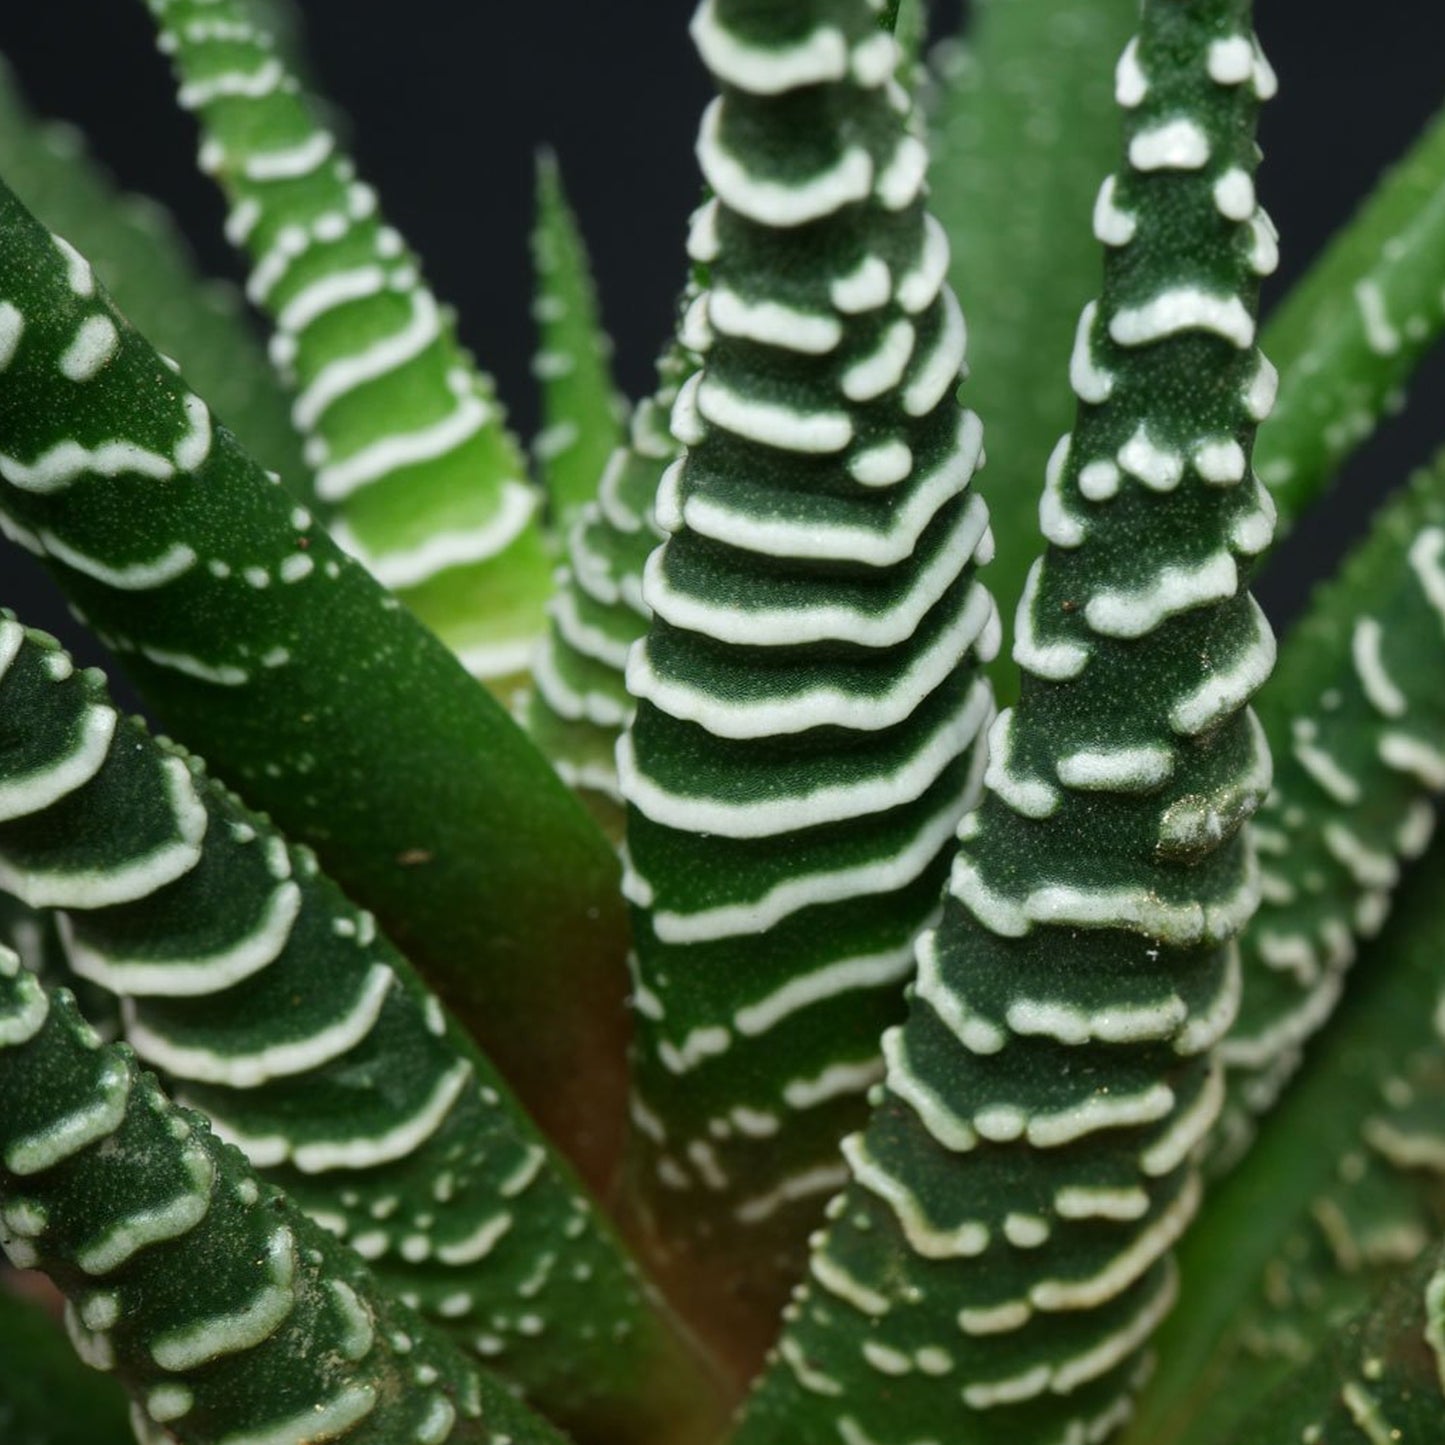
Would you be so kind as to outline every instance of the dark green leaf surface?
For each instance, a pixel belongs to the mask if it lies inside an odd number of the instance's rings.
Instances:
[[[620,1112],[622,920],[612,850],[535,749],[447,652],[266,475],[112,306],[81,257],[51,237],[6,190],[0,194],[0,508],[47,558],[66,590],[175,734],[208,753],[219,772],[298,840],[314,845],[335,877],[369,908],[462,1015],[541,1121],[598,1176],[605,1172]]]
[[[1360,940],[1373,937],[1385,920],[1403,863],[1423,851],[1434,827],[1433,799],[1445,788],[1445,462],[1444,457],[1383,510],[1370,535],[1338,577],[1316,595],[1309,612],[1281,649],[1280,665],[1259,697],[1259,713],[1276,760],[1274,786],[1253,830],[1261,862],[1262,904],[1241,945],[1244,987],[1240,1014],[1222,1048],[1229,1095],[1214,1139],[1214,1166],[1222,1169],[1248,1145],[1255,1116],[1269,1107],[1297,1065],[1301,1049],[1335,1007]]]
[[[0,884],[37,907],[56,907],[69,966],[84,980],[121,997],[126,1038],[142,1058],[319,1222],[346,1240],[405,1301],[519,1384],[555,1419],[615,1441],[671,1440],[709,1406],[708,1382],[659,1316],[615,1237],[496,1075],[374,924],[317,871],[315,859],[208,780],[195,758],[153,743],[137,721],[120,722],[97,674],[75,674],[65,654],[8,620],[0,629]]]
[[[359,1260],[275,1191],[258,1183],[240,1154],[218,1142],[200,1117],[174,1107],[126,1049],[101,1044],[63,991],[51,994],[7,951],[0,953],[0,1136],[0,1247],[17,1266],[44,1269],[66,1294],[71,1335],[87,1363],[114,1372],[132,1398],[132,1424],[142,1445],[295,1445],[322,1440],[358,1445],[493,1445],[501,1431],[521,1445],[547,1445],[561,1439],[412,1313],[380,1290]]]
[[[1391,1445],[1445,1439],[1445,1249],[1437,1246],[1406,1279],[1391,1287],[1373,1307],[1339,1332],[1319,1359],[1300,1371],[1228,1439],[1231,1445],[1273,1445],[1282,1440],[1306,1444]]]
[[[1191,1156],[1215,1119],[1222,1083],[1211,1053],[1233,1016],[1239,983],[1233,941],[1258,901],[1244,824],[1269,787],[1269,755],[1246,703],[1273,663],[1273,640],[1243,577],[1270,537],[1270,503],[1248,470],[1255,424],[1268,408],[1274,375],[1254,345],[1262,220],[1254,204],[1255,114],[1269,75],[1251,32],[1248,0],[1146,0],[1139,37],[1121,63],[1119,98],[1126,111],[1124,157],[1110,191],[1118,213],[1099,302],[1086,309],[1074,374],[1081,400],[1075,429],[1054,455],[1044,513],[1050,548],[1029,576],[1014,655],[1025,673],[1021,702],[993,725],[983,801],[964,825],[941,925],[923,940],[908,1022],[884,1036],[887,1077],[867,1130],[843,1143],[851,1183],[832,1203],[774,1362],[754,1394],[735,1438],[739,1445],[897,1445],[928,1439],[959,1445],[1046,1445],[1103,1438],[1128,1416],[1150,1337],[1176,1298],[1171,1248],[1193,1216],[1201,1192]]]
[[[1211,1190],[1202,1217],[1180,1251],[1181,1304],[1157,1338],[1159,1364],[1126,1439],[1129,1445],[1220,1445],[1247,1412],[1367,1302],[1381,1285],[1445,1231],[1445,1011],[1445,925],[1439,907],[1439,876],[1445,853],[1438,844],[1403,887],[1399,907],[1377,940],[1366,945],[1342,1008],[1307,1055],[1304,1068],[1278,1107],[1261,1122],[1258,1141],[1238,1169]],[[1320,1436],[1320,1445],[1356,1445],[1356,1436],[1346,1431]],[[1278,1441],[1301,1440],[1279,1421]],[[1436,1439],[1430,1432],[1405,1441]]]
[[[899,1015],[915,937],[935,910],[956,825],[976,788],[980,740],[992,703],[976,662],[998,645],[997,613],[974,571],[992,547],[984,504],[969,489],[982,441],[978,419],[955,404],[966,330],[944,276],[948,246],[922,204],[927,150],[912,132],[909,98],[896,81],[897,45],[867,0],[813,0],[787,7],[704,0],[692,33],[722,92],[703,120],[698,153],[713,196],[695,219],[689,245],[708,282],[683,321],[681,340],[704,360],[673,406],[673,433],[689,450],[662,478],[655,515],[668,538],[647,563],[642,593],[654,619],[627,666],[638,709],[616,755],[628,814],[626,893],[635,906],[638,1032],[629,1202],[665,1273],[703,1328],[750,1364],[773,1329],[824,1197],[843,1180],[836,1141],[865,1116],[865,1090],[882,1075],[878,1036]]]
[[[280,474],[290,490],[302,496],[310,493],[312,480],[290,420],[288,396],[274,378],[238,293],[230,285],[205,279],[169,214],[152,198],[122,193],[87,152],[84,139],[69,125],[39,122],[29,114],[7,69],[0,67],[0,173],[30,209],[85,254],[117,304],[163,353],[175,359],[194,386],[263,465]]]

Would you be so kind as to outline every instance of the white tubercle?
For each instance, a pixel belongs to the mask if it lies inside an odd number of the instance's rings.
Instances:
[[[114,356],[119,347],[120,337],[114,322],[106,314],[96,314],[86,318],[80,323],[72,340],[60,357],[59,366],[62,375],[74,382],[81,383],[92,379]]]
[[[1120,449],[1117,459],[1121,468],[1154,491],[1167,492],[1176,487],[1182,479],[1184,472],[1184,460],[1180,454],[1155,442],[1146,423],[1141,423],[1134,434]]]
[[[1127,346],[1145,345],[1185,331],[1198,330],[1213,332],[1243,350],[1253,344],[1256,333],[1255,322],[1239,296],[1214,294],[1199,287],[1184,285],[1162,292],[1142,306],[1119,310],[1110,321],[1110,334],[1117,343]]]
[[[819,26],[799,40],[775,46],[755,45],[739,37],[719,20],[715,0],[703,0],[693,17],[689,31],[704,62],[719,80],[755,95],[776,95],[796,88],[844,79],[848,72],[850,56],[846,36],[834,26]]]
[[[803,310],[775,301],[746,299],[720,284],[707,296],[698,298],[696,305],[704,306],[714,329],[720,333],[809,355],[823,355],[837,347],[843,336],[843,328],[837,318]],[[693,345],[692,350],[704,349]]]
[[[1248,37],[1241,35],[1234,35],[1211,42],[1208,53],[1207,66],[1210,77],[1220,85],[1238,85],[1250,80],[1254,70],[1255,54],[1253,45]]]
[[[1198,170],[1206,165],[1211,153],[1208,137],[1198,123],[1188,118],[1178,118],[1140,131],[1131,138],[1128,155],[1130,163],[1136,170],[1147,172],[1162,170]]]
[[[885,305],[892,294],[892,275],[886,263],[877,255],[865,255],[854,270],[834,280],[830,287],[830,295],[833,305],[843,314],[861,314]]]
[[[854,438],[853,424],[846,412],[821,410],[802,411],[782,403],[751,398],[733,390],[713,374],[703,373],[696,392],[696,406],[703,418],[743,439],[782,450],[815,455],[827,455],[842,451]],[[685,444],[689,444],[674,426],[675,433]]]
[[[1118,248],[1128,244],[1137,232],[1137,218],[1134,213],[1122,209],[1117,203],[1116,196],[1118,185],[1118,178],[1111,174],[1104,179],[1097,197],[1093,214],[1093,225],[1095,237],[1103,244]]]
[[[1069,548],[1081,545],[1086,535],[1084,525],[1067,511],[1063,495],[1063,482],[1070,455],[1072,436],[1066,433],[1055,446],[1046,465],[1044,489],[1040,497],[1039,510],[1040,528],[1045,538],[1057,546]]]
[[[1115,88],[1116,102],[1125,109],[1133,109],[1140,105],[1149,93],[1149,83],[1138,58],[1139,42],[1137,35],[1129,41],[1116,67]]]
[[[1095,359],[1092,344],[1092,334],[1099,307],[1097,300],[1091,300],[1083,309],[1078,322],[1069,371],[1071,386],[1080,399],[1094,405],[1102,404],[1112,395],[1115,381],[1114,374]]]
[[[1225,218],[1239,222],[1249,220],[1255,212],[1256,202],[1254,183],[1249,174],[1239,167],[1232,167],[1221,175],[1215,184],[1213,191],[1216,207]]]

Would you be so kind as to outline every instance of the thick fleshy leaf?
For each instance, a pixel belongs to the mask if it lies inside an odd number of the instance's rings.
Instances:
[[[532,445],[538,476],[549,498],[551,525],[563,534],[576,522],[583,507],[597,496],[599,481],[612,454],[623,441],[625,408],[611,374],[611,342],[602,330],[599,305],[582,234],[566,196],[556,155],[544,150],[537,158],[537,211],[532,244],[536,292],[533,309],[541,338],[533,368],[541,390],[543,428]]]
[[[32,212],[86,255],[118,305],[162,352],[176,360],[191,382],[263,465],[280,474],[290,490],[304,497],[311,490],[311,477],[289,417],[289,398],[274,377],[238,293],[231,285],[204,278],[169,214],[152,198],[122,193],[89,154],[83,137],[69,125],[40,122],[30,115],[9,70],[0,65],[0,173]]]
[[[695,368],[695,359],[679,345],[673,345],[660,361],[657,390],[632,415],[628,443],[614,452],[602,476],[597,500],[584,505],[565,538],[566,563],[559,571],[556,591],[549,605],[549,629],[532,663],[533,688],[525,707],[526,727],[561,775],[581,795],[610,836],[620,840],[624,822],[615,761],[616,743],[635,706],[624,681],[629,648],[645,633],[650,612],[643,598],[643,568],[662,536],[651,514],[660,478],[681,450],[668,429],[668,418],[682,384]]]
[[[296,838],[316,846],[336,879],[369,908],[476,1032],[541,1122],[598,1177],[604,1178],[621,1109],[623,918],[616,892],[617,863],[606,841],[521,732],[434,637],[354,563],[261,469],[112,306],[87,264],[0,187],[0,509],[50,564],[63,586],[177,737],[207,752],[220,773]]]
[[[968,489],[982,440],[978,420],[953,401],[965,349],[962,314],[944,283],[947,243],[922,204],[927,151],[911,130],[908,97],[894,81],[898,47],[866,0],[819,0],[772,10],[741,0],[703,0],[692,32],[723,93],[704,117],[698,153],[714,197],[695,218],[690,251],[708,277],[682,324],[682,343],[704,358],[673,406],[673,432],[689,451],[663,475],[655,515],[668,538],[647,563],[642,593],[653,620],[629,659],[627,681],[639,705],[616,755],[628,813],[626,892],[635,906],[638,1028],[629,1204],[681,1306],[744,1367],[755,1362],[802,1267],[805,1238],[841,1175],[836,1142],[865,1116],[865,1090],[881,1076],[878,1036],[899,1015],[915,937],[935,910],[957,822],[971,800],[990,697],[975,660],[997,645],[997,615],[973,565],[989,548],[986,508]]]
[[[1321,1357],[1295,1374],[1229,1438],[1229,1445],[1272,1445],[1281,1441],[1360,1441],[1367,1445],[1445,1439],[1445,1248],[1438,1246],[1406,1278],[1391,1286],[1370,1309],[1335,1333]]]
[[[219,1143],[199,1117],[174,1107],[126,1049],[100,1044],[64,992],[50,993],[7,950],[0,953],[0,1222],[0,1247],[18,1267],[44,1269],[67,1296],[71,1335],[86,1362],[114,1373],[131,1397],[132,1424],[141,1445],[208,1445],[217,1440],[296,1441],[322,1439],[353,1445],[395,1445],[400,1440],[491,1445],[500,1430],[522,1445],[552,1445],[561,1438],[427,1324],[380,1289],[359,1259],[273,1189],[260,1185],[239,1153]]]
[[[1244,824],[1269,787],[1269,755],[1246,703],[1273,663],[1273,640],[1243,578],[1270,535],[1267,499],[1249,478],[1249,453],[1272,376],[1255,346],[1254,218],[1234,203],[1258,161],[1253,129],[1265,68],[1251,33],[1249,0],[1145,0],[1139,36],[1122,63],[1125,152],[1108,194],[1131,230],[1109,249],[1100,301],[1087,307],[1080,339],[1078,423],[1053,457],[1045,515],[1051,547],[1029,576],[1015,651],[1025,675],[1020,701],[993,725],[983,802],[964,824],[941,924],[923,940],[907,1023],[885,1035],[886,1079],[866,1131],[843,1142],[851,1182],[833,1201],[777,1354],[734,1436],[739,1445],[946,1441],[954,1445],[1102,1440],[1128,1414],[1152,1334],[1176,1298],[1171,1248],[1196,1211],[1201,1185],[1191,1157],[1216,1116],[1222,1083],[1211,1054],[1233,1015],[1239,985],[1234,940],[1258,900]]]
[[[316,470],[316,495],[334,535],[451,646],[471,672],[509,695],[541,628],[551,569],[519,447],[506,426],[491,383],[456,340],[453,323],[419,275],[419,263],[381,216],[375,192],[361,182],[268,33],[254,22],[245,0],[147,0],[181,81],[179,99],[203,125],[202,165],[218,179],[232,204],[227,234],[253,261],[248,295],[276,324],[271,356],[297,393],[292,415]]]
[[[1251,1408],[1366,1304],[1379,1287],[1445,1230],[1445,985],[1445,919],[1439,909],[1439,877],[1445,849],[1437,845],[1403,887],[1398,909],[1377,940],[1365,946],[1345,1000],[1277,1109],[1261,1122],[1258,1141],[1236,1171],[1212,1189],[1201,1217],[1180,1255],[1181,1304],[1156,1339],[1159,1364],[1126,1439],[1128,1445],[1221,1445]],[[1308,1437],[1282,1430],[1273,1439],[1294,1442]]]
[[[382,1283],[521,1387],[547,1413],[575,1431],[607,1427],[609,1440],[662,1442],[708,1418],[710,1391],[693,1358],[662,1319],[618,1241],[495,1073],[374,924],[317,871],[316,859],[206,778],[198,760],[151,740],[138,720],[120,721],[96,673],[75,673],[65,653],[11,620],[0,623],[0,884],[37,908],[55,908],[69,967],[82,979],[121,998],[125,1036],[138,1055],[307,1212],[368,1259]]]
[[[1279,667],[1259,696],[1259,713],[1276,761],[1274,787],[1253,829],[1261,864],[1262,904],[1241,945],[1243,988],[1241,1012],[1221,1050],[1226,1069],[1227,1101],[1213,1143],[1213,1167],[1223,1169],[1248,1146],[1254,1116],[1268,1109],[1298,1063],[1301,1050],[1337,1003],[1360,940],[1374,936],[1384,921],[1404,862],[1423,851],[1434,827],[1434,799],[1445,787],[1445,457],[1388,505],[1340,575],[1316,595],[1305,618],[1282,646]]]

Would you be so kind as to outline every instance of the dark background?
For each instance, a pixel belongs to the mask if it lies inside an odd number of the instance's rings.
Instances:
[[[386,213],[425,258],[436,292],[459,309],[464,337],[495,377],[521,432],[530,435],[537,410],[527,364],[532,349],[527,248],[534,149],[554,145],[592,250],[622,385],[634,397],[646,391],[681,272],[682,227],[699,191],[691,141],[709,88],[685,34],[692,0],[385,0],[302,0],[316,77],[355,122],[351,141],[363,175],[378,186]],[[1267,299],[1278,295],[1445,97],[1445,16],[1425,0],[1260,0],[1260,36],[1282,79],[1281,97],[1266,109],[1261,193],[1283,235],[1284,261]],[[162,197],[176,209],[205,264],[219,274],[241,274],[220,233],[221,202],[194,166],[194,123],[175,108],[167,66],[153,48],[151,23],[141,0],[10,0],[0,12],[0,50],[15,64],[37,111],[77,122],[126,186]],[[1407,413],[1384,427],[1351,467],[1344,484],[1273,562],[1261,590],[1275,621],[1283,622],[1361,524],[1376,498],[1445,440],[1445,358],[1437,356],[1418,377]],[[0,602],[73,641],[76,635],[36,566],[7,546],[0,553]],[[939,29],[957,28],[961,0],[939,0]]]

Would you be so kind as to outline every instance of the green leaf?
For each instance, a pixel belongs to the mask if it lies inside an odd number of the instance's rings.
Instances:
[[[0,1247],[18,1266],[43,1268],[68,1297],[72,1336],[87,1362],[114,1373],[131,1397],[136,1438],[150,1445],[171,1441],[344,1439],[350,1445],[394,1445],[400,1440],[489,1445],[502,1430],[522,1445],[551,1445],[561,1439],[415,1315],[380,1289],[357,1258],[275,1191],[258,1183],[240,1154],[218,1142],[198,1116],[175,1108],[127,1050],[101,1044],[64,992],[51,994],[7,951],[0,954],[0,1122]]]
[[[1324,1442],[1339,1438],[1386,1445],[1390,1442],[1439,1439],[1445,1434],[1445,1261],[1445,1247],[1438,1246],[1406,1278],[1390,1288],[1371,1308],[1336,1334],[1320,1358],[1297,1373],[1230,1438],[1230,1445],[1272,1445],[1281,1441]]]
[[[1253,1117],[1270,1106],[1296,1065],[1303,1045],[1325,1022],[1339,997],[1359,939],[1373,937],[1385,920],[1403,862],[1421,853],[1435,821],[1431,800],[1445,787],[1445,470],[1445,456],[1386,507],[1338,577],[1316,595],[1306,616],[1282,646],[1279,667],[1258,698],[1259,713],[1275,759],[1274,786],[1253,830],[1261,861],[1262,904],[1241,944],[1243,991],[1240,1013],[1222,1049],[1229,1095],[1214,1140],[1214,1167],[1223,1168],[1248,1145]]]
[[[472,673],[509,696],[539,633],[552,570],[535,513],[538,497],[487,378],[458,344],[452,322],[420,277],[418,262],[378,212],[375,192],[362,183],[266,33],[252,25],[244,0],[148,0],[164,46],[172,55],[181,81],[180,102],[199,116],[204,137],[201,160],[233,202],[227,232],[253,259],[248,294],[275,322],[272,356],[297,392],[293,415],[316,469],[316,493],[335,536],[449,644]]]
[[[552,525],[562,534],[572,527],[585,504],[596,497],[600,479],[612,453],[623,442],[625,406],[618,394],[611,372],[611,342],[602,330],[597,296],[582,235],[564,192],[559,165],[553,152],[541,151],[537,158],[537,215],[532,244],[536,281],[534,313],[540,332],[540,347],[533,366],[541,388],[543,428],[532,445],[538,474],[550,500]]]
[[[81,978],[124,999],[125,1036],[137,1053],[299,1205],[369,1261],[382,1282],[570,1428],[605,1421],[618,1440],[661,1441],[691,1417],[705,1416],[712,1396],[696,1362],[659,1315],[622,1246],[502,1083],[374,924],[317,871],[315,858],[207,779],[197,759],[152,741],[138,721],[120,722],[96,673],[77,674],[52,642],[0,621],[0,818],[0,883],[37,907],[57,907],[69,964]]]
[[[533,664],[533,688],[525,713],[528,730],[566,781],[578,791],[610,836],[620,840],[624,820],[615,762],[616,742],[634,707],[625,685],[626,660],[632,644],[644,635],[650,613],[642,594],[644,566],[662,536],[651,516],[660,478],[681,451],[667,424],[681,385],[696,367],[696,360],[676,343],[660,359],[658,388],[632,416],[627,446],[616,450],[603,473],[597,501],[585,503],[566,537],[566,557],[549,610],[549,629]]]
[[[1285,529],[1332,480],[1340,466],[1397,402],[1410,375],[1445,327],[1441,298],[1445,285],[1445,117],[1443,113],[1430,125],[1272,315],[1261,345],[1282,373],[1279,397],[1255,455],[1259,475],[1274,494]]]
[[[1269,76],[1251,32],[1249,0],[1145,0],[1139,36],[1120,67],[1126,146],[1110,192],[1131,233],[1109,249],[1100,301],[1086,309],[1076,373],[1082,395],[1074,432],[1054,457],[1044,517],[1051,547],[1029,576],[1015,653],[1025,673],[1021,700],[992,726],[983,802],[964,824],[940,927],[922,942],[908,1021],[883,1037],[887,1076],[866,1131],[843,1142],[852,1182],[831,1204],[777,1356],[744,1412],[737,1445],[946,1440],[956,1445],[1102,1440],[1128,1413],[1150,1336],[1176,1297],[1171,1248],[1193,1216],[1201,1190],[1191,1157],[1217,1112],[1221,1079],[1210,1054],[1232,1017],[1238,984],[1231,943],[1258,901],[1244,824],[1269,787],[1269,755],[1245,704],[1273,663],[1273,638],[1243,579],[1270,535],[1268,496],[1249,476],[1249,452],[1272,374],[1254,344],[1258,285],[1252,209],[1256,111]]]
[[[1096,198],[1118,152],[1120,121],[1113,100],[1113,67],[1137,23],[1139,0],[998,0],[976,7],[964,58],[942,78],[934,122],[930,199],[953,248],[950,279],[968,315],[970,340],[969,400],[983,420],[989,462],[978,482],[993,515],[997,552],[986,576],[1004,618],[1013,618],[1028,570],[1039,552],[1038,507],[1049,450],[1069,425],[1075,400],[1062,384],[1083,306],[1097,291],[1100,269],[1098,231],[1105,238],[1123,224]],[[1018,671],[1006,651],[989,668],[1002,703],[1018,695]]]
[[[740,0],[710,0],[698,9],[692,32],[723,93],[704,117],[698,153],[713,196],[693,222],[690,253],[709,278],[681,325],[682,344],[704,355],[673,407],[673,432],[689,451],[663,475],[655,518],[669,537],[647,563],[642,594],[654,617],[627,668],[638,711],[617,752],[628,812],[626,893],[635,906],[638,1017],[629,1203],[678,1302],[742,1373],[757,1361],[798,1274],[822,1198],[842,1181],[836,1141],[865,1116],[865,1090],[881,1076],[878,1036],[899,1015],[915,937],[935,910],[956,826],[976,788],[979,741],[992,704],[975,659],[997,645],[997,616],[973,564],[988,549],[986,508],[968,489],[981,441],[978,419],[954,403],[964,347],[963,319],[944,281],[946,242],[922,205],[927,150],[910,130],[907,98],[893,82],[899,52],[867,0],[823,0],[772,9]]]
[[[1445,917],[1439,910],[1439,872],[1445,853],[1438,845],[1402,888],[1398,909],[1378,939],[1366,947],[1344,1003],[1308,1054],[1302,1071],[1278,1107],[1261,1122],[1258,1141],[1238,1169],[1211,1191],[1205,1211],[1180,1252],[1181,1304],[1156,1338],[1159,1365],[1126,1438],[1127,1445],[1219,1445],[1250,1409],[1370,1299],[1377,1289],[1445,1228],[1441,1120],[1445,1105],[1445,1057],[1438,1023],[1445,1000]],[[1270,1439],[1297,1441],[1305,1437],[1282,1429]]]
[[[298,496],[310,493],[312,480],[290,421],[288,397],[273,375],[237,292],[229,285],[205,279],[170,215],[152,198],[123,193],[88,153],[82,136],[67,124],[38,122],[28,111],[8,69],[0,63],[0,173],[28,207],[87,256],[119,306],[163,353],[174,358],[194,385],[264,466],[277,472]]]
[[[266,476],[98,290],[91,269],[0,188],[0,296],[5,384],[0,390],[0,508],[40,552],[174,734],[208,753],[219,772],[296,839],[315,845],[334,877],[368,908],[476,1033],[542,1124],[598,1178],[605,1178],[621,1107],[623,927],[613,851],[535,749],[437,641],[352,561]]]
[[[124,1395],[114,1384],[81,1364],[59,1324],[37,1303],[15,1294],[13,1277],[0,1276],[0,1437],[9,1445],[131,1445]]]

